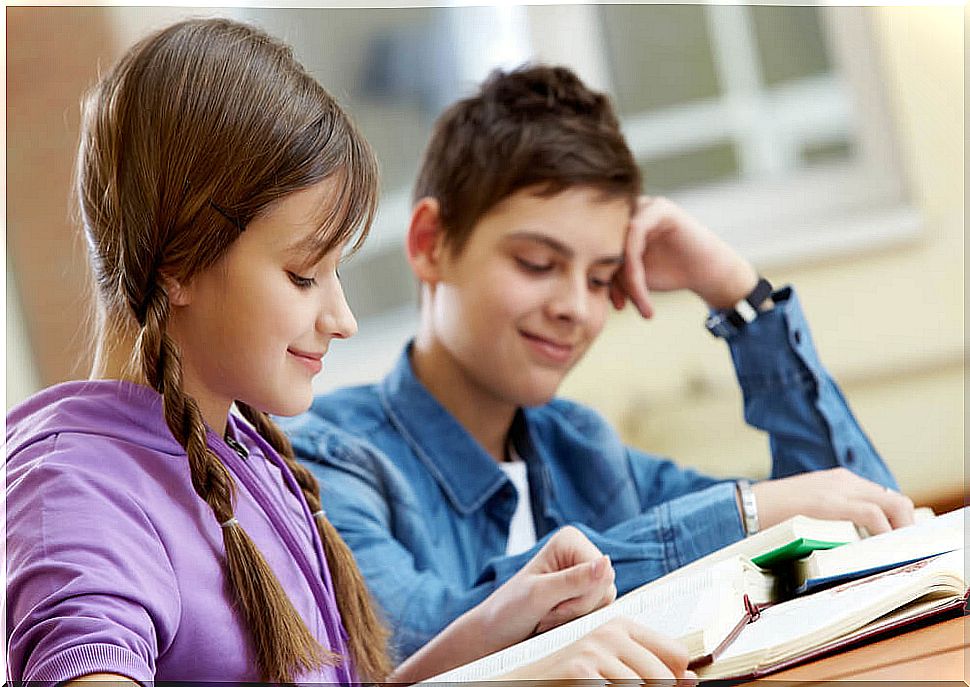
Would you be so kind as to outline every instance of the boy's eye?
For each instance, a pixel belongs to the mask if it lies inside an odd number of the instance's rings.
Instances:
[[[303,289],[307,289],[317,284],[315,278],[303,277],[287,270],[287,274],[292,283],[298,288]]]
[[[534,262],[520,257],[516,257],[516,262],[524,269],[529,272],[538,273],[546,272],[552,268],[552,263]]]
[[[601,275],[591,275],[589,281],[591,288],[597,290],[601,290],[609,288],[617,277],[617,273],[613,273],[607,276]]]

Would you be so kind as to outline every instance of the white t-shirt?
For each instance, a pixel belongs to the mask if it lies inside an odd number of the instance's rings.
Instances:
[[[507,555],[514,555],[530,549],[536,542],[536,533],[531,508],[531,502],[526,464],[516,452],[510,447],[510,461],[500,462],[499,466],[508,477],[516,489],[518,495],[517,506],[510,523],[506,551]]]

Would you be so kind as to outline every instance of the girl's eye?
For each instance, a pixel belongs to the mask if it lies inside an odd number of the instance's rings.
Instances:
[[[552,268],[552,263],[541,263],[533,262],[516,256],[515,260],[522,268],[529,272],[536,273],[541,273],[546,272]]]
[[[287,270],[287,274],[292,283],[299,289],[308,289],[317,284],[315,278],[303,277]]]

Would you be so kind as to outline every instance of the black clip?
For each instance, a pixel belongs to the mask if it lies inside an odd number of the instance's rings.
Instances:
[[[240,443],[231,437],[226,436],[225,439],[226,444],[234,450],[241,458],[246,459],[249,457],[249,453],[245,446]]]

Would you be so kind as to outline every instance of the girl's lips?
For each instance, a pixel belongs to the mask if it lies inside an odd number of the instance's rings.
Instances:
[[[310,353],[288,348],[287,352],[314,374],[319,373],[322,369],[322,353]]]
[[[562,344],[524,331],[519,332],[533,351],[538,354],[541,358],[559,365],[567,363],[572,357],[574,346],[571,344]]]

